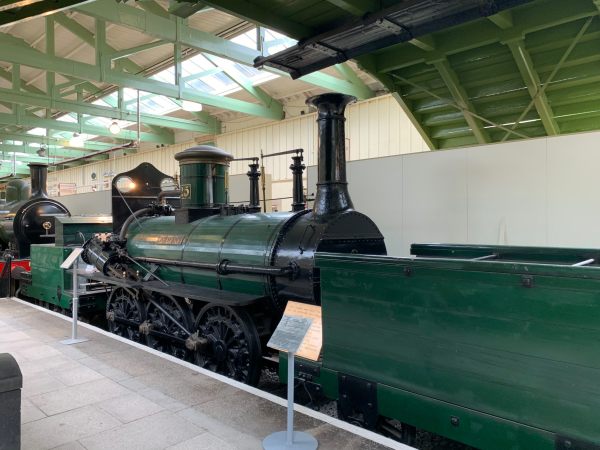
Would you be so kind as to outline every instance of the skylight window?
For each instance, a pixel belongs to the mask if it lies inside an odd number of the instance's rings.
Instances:
[[[45,136],[46,134],[46,129],[44,128],[33,128],[35,129],[28,130],[27,133],[28,134],[39,136]]]

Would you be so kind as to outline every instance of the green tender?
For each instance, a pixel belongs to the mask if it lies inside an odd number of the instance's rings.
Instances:
[[[319,381],[328,397],[337,398],[339,374],[346,374],[378,383],[378,407],[381,414],[480,448],[491,449],[554,449],[556,436],[565,436],[572,440],[600,444],[600,294],[600,266],[575,267],[571,265],[599,254],[598,250],[429,245],[413,247],[413,253],[429,255],[415,259],[358,255],[318,254],[315,262],[320,269],[324,343],[320,365]],[[496,261],[468,260],[494,254]]]
[[[72,251],[74,247],[65,247],[52,244],[32,244],[31,249],[31,283],[22,283],[21,288],[21,294],[27,297],[48,303],[67,310],[71,310],[72,292],[72,274],[59,267]],[[80,293],[79,304],[82,312],[101,311],[105,309],[106,296],[101,293],[93,294]]]

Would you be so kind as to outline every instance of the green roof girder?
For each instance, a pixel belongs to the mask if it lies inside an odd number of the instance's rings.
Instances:
[[[280,32],[298,40],[315,35],[315,30],[301,23],[290,20],[280,15],[276,14],[277,8],[260,8],[248,1],[241,2],[237,0],[203,0],[203,3],[227,12],[235,16],[243,18],[243,19]]]
[[[187,26],[182,20],[173,18],[167,19],[137,8],[121,4],[116,4],[110,0],[99,0],[77,9],[81,13],[142,32],[163,41],[180,44],[184,47],[192,48],[243,64],[253,66],[254,59],[260,56],[260,52],[211,34]],[[316,86],[356,96],[362,99],[371,97],[362,86],[357,86],[345,80],[341,80],[319,71],[317,76],[299,78],[303,81]],[[268,68],[263,69],[281,76],[289,77],[288,73]],[[240,6],[240,2],[234,1],[235,5]]]
[[[68,139],[60,139],[23,133],[14,133],[0,132],[0,140],[20,141],[28,143],[35,143],[53,145],[57,145],[71,149],[84,151],[88,152],[108,149],[115,146],[113,144],[91,141],[86,141],[83,148],[70,146]]]
[[[169,97],[192,101],[208,105],[272,119],[282,119],[282,114],[264,106],[227,97],[203,93],[187,88],[181,88],[181,96],[179,91],[178,86],[132,74],[129,74],[59,57],[46,55],[36,50],[9,42],[3,42],[3,35],[0,39],[0,60],[16,63],[44,70],[48,70],[70,76],[96,82],[102,82],[135,89]]]
[[[52,119],[44,119],[36,116],[16,114],[0,113],[0,124],[5,125],[14,125],[33,128],[43,128],[74,133],[80,133],[131,140],[137,140],[137,132],[129,130],[123,130],[118,134],[111,134],[108,128],[60,121]],[[142,132],[141,135],[143,141],[167,144],[173,144],[174,142],[172,135],[168,137],[155,134]]]
[[[478,21],[460,26],[435,35],[438,39],[439,45],[435,52],[425,52],[413,46],[402,44],[380,52],[375,55],[375,64],[377,72],[387,72],[423,62],[429,57],[434,56],[427,53],[440,53],[436,57],[450,55],[497,42],[507,41],[516,36],[523,35],[580,19],[598,15],[598,11],[589,0],[570,0],[566,6],[557,2],[548,3],[542,13],[536,8],[520,8],[518,14],[514,14],[514,29],[502,30],[489,21]],[[401,47],[403,51],[398,51]]]
[[[83,26],[73,19],[61,13],[55,15],[55,21],[91,47],[95,49],[95,34]],[[134,62],[129,59],[125,58],[122,62],[124,68],[131,73],[137,73],[143,70],[142,68]],[[115,52],[116,50],[108,45],[106,47],[108,51]]]
[[[362,16],[367,13],[377,11],[381,7],[379,1],[373,0],[327,0],[327,2],[355,16]]]
[[[11,90],[0,88],[0,98],[6,101],[16,104],[20,104],[45,108],[67,112],[74,112],[80,114],[85,114],[97,117],[124,120],[133,122],[137,122],[137,113],[133,111],[92,104],[91,103],[79,102],[44,96],[19,92],[15,92]],[[163,127],[192,131],[200,133],[214,134],[216,129],[199,122],[167,116],[162,116],[140,113],[140,119],[141,123]]]

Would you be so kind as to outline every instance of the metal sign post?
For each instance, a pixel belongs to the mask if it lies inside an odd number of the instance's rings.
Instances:
[[[65,269],[72,267],[72,335],[70,339],[59,341],[65,345],[71,345],[87,341],[90,339],[77,337],[78,303],[78,264],[79,257],[83,250],[83,248],[75,248],[60,266],[60,268]]]
[[[300,347],[313,320],[309,318],[284,315],[267,345],[272,348],[288,352],[287,401],[287,427],[286,431],[276,432],[266,437],[263,441],[263,448],[266,450],[316,450],[318,446],[318,441],[310,434],[293,430],[294,410],[294,364],[295,354]]]

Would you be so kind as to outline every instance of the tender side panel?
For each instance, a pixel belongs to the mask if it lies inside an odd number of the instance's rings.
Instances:
[[[400,400],[412,392],[414,405],[428,409],[428,402],[435,401],[456,405],[505,421],[599,443],[600,437],[597,415],[600,405],[600,302],[600,271],[596,268],[574,268],[570,270],[490,263],[443,262],[383,257],[319,254],[316,262],[321,271],[324,337],[323,367],[380,383],[381,413],[427,428],[433,425],[419,418],[415,408]],[[447,433],[445,426],[432,431]],[[387,399],[385,392],[398,394]]]

